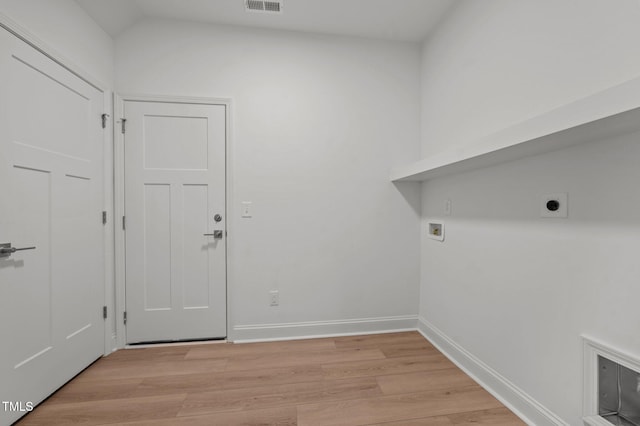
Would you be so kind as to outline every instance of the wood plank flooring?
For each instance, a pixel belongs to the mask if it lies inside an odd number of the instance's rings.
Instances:
[[[302,426],[413,425],[451,426],[464,425],[525,425],[518,418],[441,354],[417,332],[398,333],[249,344],[210,344],[122,350],[99,360],[20,421],[17,425],[148,425],[173,426],[298,425]]]

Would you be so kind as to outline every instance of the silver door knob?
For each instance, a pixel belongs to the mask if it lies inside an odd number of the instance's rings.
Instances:
[[[31,247],[26,247],[20,248],[12,247],[12,245],[9,241],[9,243],[0,243],[0,258],[6,258],[12,256],[10,255],[16,252],[16,251],[31,250],[36,249],[36,247],[35,246]]]
[[[223,231],[221,230],[214,230],[214,232],[212,233],[207,233],[202,235],[207,236],[213,236],[215,240],[216,239],[222,239],[223,237]]]

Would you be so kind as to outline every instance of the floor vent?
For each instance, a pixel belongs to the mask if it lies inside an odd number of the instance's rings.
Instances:
[[[246,11],[251,12],[272,13],[278,14],[282,13],[283,9],[283,4],[282,0],[245,0],[245,7]]]
[[[587,426],[640,426],[640,361],[624,353],[605,346],[600,343],[585,338],[585,404],[584,421]]]

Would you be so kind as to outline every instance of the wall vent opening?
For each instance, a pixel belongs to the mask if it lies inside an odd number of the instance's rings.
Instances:
[[[602,356],[598,356],[598,381],[599,415],[614,425],[629,426],[640,426],[640,373],[632,370],[611,360]]]
[[[283,9],[283,0],[245,0],[245,10],[248,12],[256,12],[278,14],[282,13]]]
[[[584,421],[587,426],[640,426],[640,361],[636,358],[592,340],[585,338],[585,380]]]

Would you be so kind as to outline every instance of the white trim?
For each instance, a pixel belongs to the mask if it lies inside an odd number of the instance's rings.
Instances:
[[[108,355],[117,348],[114,318],[115,309],[114,300],[115,289],[114,228],[115,219],[114,214],[114,175],[113,128],[110,124],[113,118],[113,93],[110,91],[105,92],[103,112],[109,114],[103,130],[104,140],[103,154],[104,158],[103,169],[103,209],[107,214],[107,223],[103,226],[104,272],[104,304],[107,308],[107,316],[104,326],[105,342],[104,355]]]
[[[172,103],[201,104],[208,105],[224,105],[229,106],[232,102],[231,98],[219,97],[199,97],[171,95],[160,95],[138,94],[120,94],[117,96],[123,101],[157,102]]]
[[[227,233],[226,237],[227,261],[226,276],[227,288],[226,296],[227,302],[226,308],[227,318],[227,341],[233,341],[234,334],[232,329],[233,319],[234,294],[235,272],[233,260],[236,258],[235,253],[236,242],[235,237],[236,222],[237,218],[236,213],[235,180],[235,144],[233,143],[235,132],[234,127],[235,105],[231,97],[225,98],[227,107],[226,122],[227,135],[226,144],[226,215]]]
[[[340,320],[269,324],[239,325],[233,327],[234,343],[239,343],[273,341],[329,337],[347,335],[360,335],[412,331],[416,331],[417,316],[412,315],[405,316],[383,317]]]
[[[38,37],[26,28],[7,16],[6,14],[0,12],[0,26],[34,48],[84,81],[97,89],[103,93],[107,91],[109,86],[95,78],[86,72],[51,46]]]
[[[124,233],[122,229],[121,223],[124,212],[124,141],[123,136],[119,130],[119,127],[123,113],[123,105],[124,101],[118,94],[114,94],[114,115],[112,118],[113,138],[114,166],[114,205],[113,209],[114,237],[114,260],[115,270],[114,274],[115,286],[114,309],[115,321],[116,349],[124,348],[126,344],[125,333],[125,327],[123,323],[123,317],[125,309],[125,246]]]
[[[154,348],[165,347],[190,346],[196,346],[222,344],[229,342],[225,339],[220,340],[212,340],[194,341],[159,343],[143,344],[131,345],[127,345],[122,349],[126,350],[135,349]]]
[[[570,426],[533,398],[503,376],[463,348],[423,318],[419,316],[418,323],[418,331],[449,359],[525,422],[530,425],[537,426]]]
[[[626,352],[587,336],[583,335],[584,360],[583,409],[583,420],[585,424],[591,426],[610,425],[612,424],[598,415],[599,409],[598,390],[598,356],[602,356],[618,364],[635,371],[640,371],[640,359],[637,358]]]
[[[114,212],[115,234],[115,286],[116,344],[118,349],[127,347],[126,342],[126,328],[123,322],[123,317],[126,305],[125,290],[125,234],[120,223],[125,213],[124,206],[125,183],[124,178],[124,137],[121,131],[121,119],[123,118],[124,102],[129,101],[179,103],[217,105],[224,105],[226,110],[226,136],[225,140],[226,160],[226,199],[227,260],[227,277],[226,281],[227,291],[227,318],[226,325],[228,337],[230,329],[230,307],[231,279],[233,275],[230,270],[232,265],[234,224],[232,203],[234,199],[233,182],[234,169],[232,135],[232,109],[233,103],[231,98],[216,98],[154,95],[138,94],[115,94],[114,99],[114,116],[112,121],[114,138]]]
[[[390,176],[391,181],[424,181],[443,176],[484,168],[534,155],[538,155],[581,144],[607,140],[613,137],[637,132],[640,112],[638,101],[640,94],[640,77],[636,77],[548,111],[476,140],[468,141],[463,145],[439,153],[408,164],[392,168]]]
[[[584,424],[588,426],[612,426],[612,423],[600,416],[591,416],[583,418]]]

